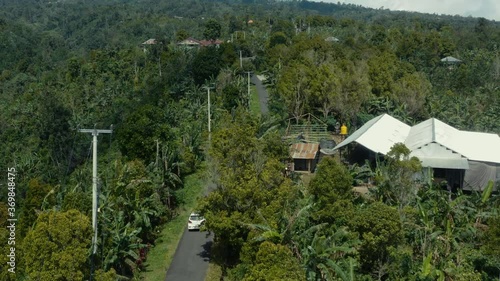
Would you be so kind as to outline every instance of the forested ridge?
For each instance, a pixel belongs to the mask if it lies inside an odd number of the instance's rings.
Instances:
[[[500,23],[479,18],[388,11],[345,4],[263,0],[211,0],[155,1],[143,0],[69,1],[0,0],[0,180],[0,237],[2,250],[0,280],[89,280],[91,265],[96,271],[95,280],[140,279],[140,272],[146,270],[147,249],[154,246],[161,226],[175,218],[186,200],[185,179],[202,168],[213,191],[199,201],[199,209],[207,219],[206,227],[215,234],[211,257],[225,280],[497,280],[500,275],[500,200],[492,185],[482,193],[452,194],[430,182],[415,182],[411,176],[422,169],[418,161],[409,158],[407,148],[398,146],[377,167],[344,165],[335,158],[324,157],[310,182],[285,172],[289,144],[282,138],[288,121],[301,125],[309,112],[333,129],[338,122],[347,124],[351,132],[379,114],[387,113],[411,125],[432,117],[463,130],[500,134]],[[112,134],[99,134],[99,249],[95,260],[91,262],[92,151],[91,136],[77,129],[114,129]],[[250,112],[246,78],[249,71],[263,76],[270,95],[269,114],[256,116]],[[8,238],[9,198],[15,196],[16,240],[16,274],[8,273]],[[189,48],[176,44],[187,38],[223,41],[220,46]],[[368,181],[375,185],[366,197],[352,191],[353,185]],[[211,88],[212,134],[207,133],[207,88]],[[457,63],[442,62],[448,56],[461,60]],[[16,172],[10,181],[7,169],[14,167]],[[8,190],[9,182],[15,182],[15,191]],[[155,38],[154,44],[141,44]]]

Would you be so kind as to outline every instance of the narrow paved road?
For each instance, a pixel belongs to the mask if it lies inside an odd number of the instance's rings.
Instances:
[[[167,272],[166,281],[204,281],[208,267],[210,255],[210,250],[213,239],[213,235],[208,235],[208,232],[188,231],[186,226],[182,237],[178,245],[171,264]],[[252,75],[251,81],[256,87],[259,98],[259,101],[262,114],[268,114],[268,93],[261,80],[265,79],[262,76]]]
[[[188,231],[186,226],[184,233],[178,245],[171,264],[167,272],[166,281],[204,281],[208,267],[210,254],[210,250],[212,243],[213,236],[208,234],[208,232]]]
[[[251,80],[251,81],[256,87],[256,88],[259,98],[261,112],[263,115],[268,113],[268,100],[269,98],[268,93],[266,88],[263,84],[262,81],[265,77],[258,75],[252,75]]]

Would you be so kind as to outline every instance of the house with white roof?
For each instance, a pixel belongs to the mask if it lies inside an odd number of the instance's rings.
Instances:
[[[435,118],[431,118],[414,126],[410,126],[387,114],[383,114],[370,120],[334,148],[339,149],[354,142],[362,146],[372,153],[384,155],[388,153],[393,145],[397,143],[404,143],[411,151],[410,157],[415,156],[421,161],[423,167],[433,170],[433,177],[445,180],[450,187],[459,187],[465,190],[483,190],[489,181],[494,181],[496,185],[500,184],[500,137],[496,134],[465,131],[459,130]]]
[[[462,61],[456,58],[451,56],[448,56],[446,57],[442,59],[441,58],[441,62],[447,63],[450,64],[454,64],[461,63]]]

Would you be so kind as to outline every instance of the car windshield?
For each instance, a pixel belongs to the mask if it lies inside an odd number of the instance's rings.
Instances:
[[[189,219],[192,220],[196,221],[203,220],[203,217],[199,215],[191,215]]]

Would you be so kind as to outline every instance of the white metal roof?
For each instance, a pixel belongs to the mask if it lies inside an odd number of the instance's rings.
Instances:
[[[435,118],[431,118],[416,125],[412,127],[404,143],[410,150],[414,150],[424,145],[434,142],[436,142],[446,146],[450,139],[455,139],[460,131],[457,129],[442,122]]]
[[[333,149],[337,149],[346,145],[354,141],[377,153],[385,154],[389,152],[392,146],[397,143],[404,142],[410,130],[410,126],[402,122],[387,114],[383,114],[372,119],[366,123]]]
[[[427,166],[447,168],[466,169],[465,159],[476,161],[496,163],[500,163],[500,137],[494,134],[464,131],[459,130],[437,119],[433,118],[429,119],[411,127],[396,119],[387,114],[383,114],[372,119],[365,124],[346,139],[334,148],[337,149],[346,145],[354,141],[377,153],[386,154],[395,143],[401,142],[405,144],[412,152],[411,156],[416,156],[421,158],[423,165]]]
[[[459,130],[435,118],[431,118],[416,125],[411,128],[410,133],[405,141],[405,145],[412,151],[430,143],[436,143],[463,156],[464,157],[476,161],[500,163],[500,137],[495,134],[465,131]]]
[[[429,143],[419,148],[414,150],[410,153],[410,157],[416,156],[420,160],[423,167],[443,168],[458,169],[468,169],[469,167],[467,158],[439,144],[435,143]]]
[[[460,62],[462,61],[458,59],[451,56],[448,56],[440,60],[443,62],[445,62],[456,63]]]
[[[330,42],[337,42],[341,41],[337,38],[332,36],[331,37],[327,37],[325,40],[325,41]]]
[[[155,39],[148,39],[148,40],[142,43],[142,45],[153,45],[157,43],[157,40]]]
[[[477,132],[463,131],[459,131],[456,137],[447,141],[444,145],[457,152],[463,155],[469,159],[475,161],[498,163],[500,163],[500,137],[495,134]]]

